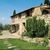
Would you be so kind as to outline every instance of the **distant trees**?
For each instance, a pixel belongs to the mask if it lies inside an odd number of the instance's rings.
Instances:
[[[0,34],[3,29],[3,26],[4,25],[0,24]]]
[[[4,30],[10,30],[10,26],[11,25],[7,24],[4,25],[0,23],[0,35],[2,35],[1,31],[2,32]]]
[[[44,25],[46,24],[44,20],[38,19],[40,20],[36,20],[36,17],[32,17],[34,18],[30,18],[26,20],[26,27],[25,25],[27,32],[25,32],[25,36],[26,35],[30,37],[43,37],[47,35],[48,31],[48,25]]]
[[[9,30],[10,29],[10,25],[8,24],[3,25],[3,24],[0,23],[0,31],[3,30]]]
[[[3,30],[10,30],[10,25],[9,24],[5,24],[4,26],[3,24]]]

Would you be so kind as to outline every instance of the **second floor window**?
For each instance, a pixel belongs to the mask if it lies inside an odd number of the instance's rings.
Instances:
[[[27,17],[32,16],[32,12],[33,11],[29,10],[27,12],[26,10],[26,15]]]
[[[21,18],[21,14],[19,14],[18,18]]]

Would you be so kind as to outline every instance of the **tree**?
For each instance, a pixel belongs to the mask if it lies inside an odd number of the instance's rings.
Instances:
[[[27,31],[26,34],[27,36],[32,37],[45,37],[43,36],[47,35],[48,31],[48,25],[44,25],[46,24],[44,20],[38,19],[37,21],[36,17],[32,17],[34,18],[30,18],[26,20],[26,26],[25,26]]]
[[[13,15],[16,15],[16,10],[14,10],[13,13]]]
[[[3,30],[3,26],[4,25],[0,24],[0,30]]]
[[[44,0],[44,4],[50,5],[48,4],[50,4],[49,0]]]
[[[44,4],[42,3],[39,5],[42,6]]]
[[[5,24],[4,26],[3,24],[3,30],[10,30],[10,25],[9,24]]]
[[[2,35],[2,33],[1,33],[3,29],[3,26],[0,22],[0,35]]]

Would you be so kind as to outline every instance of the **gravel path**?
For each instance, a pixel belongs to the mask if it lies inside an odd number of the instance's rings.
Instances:
[[[2,31],[2,34],[4,35],[0,35],[0,39],[11,38],[17,38],[17,36],[15,36],[8,31],[6,30],[7,31]]]

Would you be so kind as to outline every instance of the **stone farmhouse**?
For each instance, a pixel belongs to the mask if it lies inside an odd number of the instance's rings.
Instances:
[[[29,18],[33,18],[31,17],[37,16],[37,19],[41,18],[39,19],[44,19],[46,23],[50,24],[50,6],[48,5],[41,5],[43,6],[39,6],[33,7],[31,8],[18,13],[16,15],[12,15],[11,18],[11,31],[12,33],[16,33],[18,35],[22,35],[22,34],[26,29],[25,30],[26,20]]]

